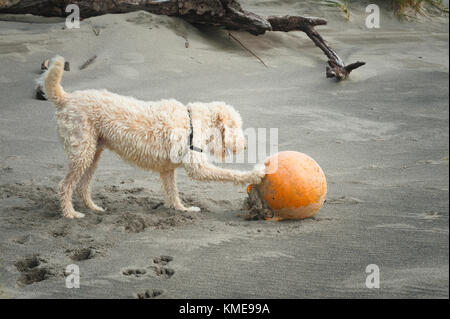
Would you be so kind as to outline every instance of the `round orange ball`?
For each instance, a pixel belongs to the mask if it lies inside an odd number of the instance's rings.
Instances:
[[[266,160],[266,171],[268,172],[261,183],[257,187],[262,198],[270,209],[274,212],[274,219],[278,220],[287,219],[302,219],[311,217],[321,209],[326,198],[327,186],[325,175],[321,168],[312,158],[305,154],[292,151],[285,151],[272,156]]]

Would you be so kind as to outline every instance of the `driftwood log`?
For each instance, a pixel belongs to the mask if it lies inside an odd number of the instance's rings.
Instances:
[[[315,29],[316,26],[325,25],[327,21],[321,18],[294,16],[274,16],[264,17],[243,9],[238,0],[0,0],[0,13],[26,13],[45,16],[67,16],[65,9],[68,4],[75,4],[79,6],[81,18],[85,18],[110,13],[122,13],[143,10],[156,14],[180,17],[193,24],[203,24],[225,28],[229,30],[235,30],[246,31],[254,35],[261,35],[268,31],[281,31],[285,32],[296,31],[303,31],[324,53],[328,59],[328,64],[326,70],[327,77],[342,80],[346,79],[353,70],[365,64],[364,62],[358,62],[347,65],[342,60]]]

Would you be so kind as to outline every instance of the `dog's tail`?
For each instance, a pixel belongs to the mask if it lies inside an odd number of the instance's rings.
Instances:
[[[55,56],[51,61],[48,69],[37,81],[38,84],[42,89],[46,97],[51,101],[56,104],[57,108],[63,106],[66,94],[66,93],[60,84],[62,77],[65,63],[64,58],[60,56]]]

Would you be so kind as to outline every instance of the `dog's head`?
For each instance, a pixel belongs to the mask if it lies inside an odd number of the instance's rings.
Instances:
[[[210,120],[212,132],[207,142],[208,150],[216,157],[223,160],[228,153],[232,153],[236,154],[245,150],[246,144],[245,137],[242,128],[242,120],[240,115],[233,107],[222,102],[214,102],[210,104]]]

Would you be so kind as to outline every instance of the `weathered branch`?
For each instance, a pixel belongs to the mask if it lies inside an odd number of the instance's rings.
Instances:
[[[203,24],[221,27],[231,30],[245,31],[255,35],[263,34],[268,31],[281,31],[285,32],[296,31],[303,31],[324,53],[329,58],[326,73],[327,77],[345,80],[353,70],[365,64],[364,62],[357,62],[346,66],[342,60],[317,31],[314,27],[327,24],[326,20],[321,18],[294,16],[275,16],[263,17],[243,9],[237,0],[116,0],[2,0],[0,4],[0,13],[27,13],[46,16],[66,16],[65,7],[70,4],[79,5],[81,17],[85,18],[108,13],[122,13],[143,10],[156,14],[180,17],[193,24]]]
[[[161,1],[147,0],[5,0],[0,3],[0,13],[12,13],[16,14],[25,13],[44,16],[56,16],[63,17],[67,15],[65,8],[70,4],[76,4],[80,9],[81,18],[85,18],[110,13],[123,13],[141,10],[149,11],[156,14],[169,15],[176,15],[178,11],[178,0]]]
[[[167,0],[163,1],[149,0],[4,0],[4,3],[0,1],[0,13],[26,13],[44,16],[58,16],[63,17],[67,15],[65,11],[66,6],[70,4],[76,4],[80,9],[80,14],[83,19],[94,16],[110,13],[124,13],[142,10],[161,15],[176,16],[180,17],[192,23],[205,24],[216,26],[221,26],[231,30],[240,30],[249,32],[253,34],[261,34],[271,29],[269,22],[265,19],[255,14],[243,10],[240,4],[237,0]]]
[[[314,28],[315,26],[328,24],[326,20],[319,18],[311,17],[289,16],[269,16],[268,20],[272,26],[272,31],[282,31],[286,32],[293,31],[304,31],[310,39],[314,42],[316,46],[320,48],[329,59],[326,71],[327,78],[335,78],[340,81],[346,79],[354,69],[358,68],[366,64],[363,62],[358,62],[345,66],[343,61]]]

